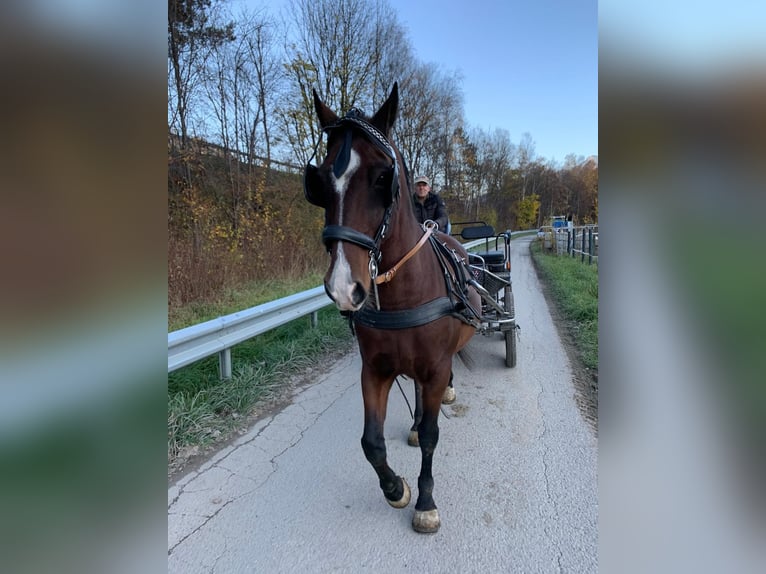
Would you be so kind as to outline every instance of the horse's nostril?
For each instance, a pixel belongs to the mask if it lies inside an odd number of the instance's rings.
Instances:
[[[366,297],[366,293],[364,288],[362,284],[356,281],[352,296],[352,300],[354,305],[358,305],[362,303]]]

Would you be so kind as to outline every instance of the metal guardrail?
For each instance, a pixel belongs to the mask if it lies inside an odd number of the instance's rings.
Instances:
[[[233,346],[272,329],[307,315],[312,314],[311,324],[315,327],[317,319],[316,311],[332,303],[322,285],[314,288],[254,307],[179,330],[168,334],[168,373],[197,361],[219,353],[219,374],[222,379],[230,378],[232,373],[231,350]],[[485,238],[463,243],[465,249],[470,249],[485,242]],[[511,232],[514,235],[526,232]]]
[[[324,290],[323,285],[315,288],[238,312],[172,332],[168,334],[168,373],[219,352],[219,373],[222,378],[231,378],[231,360],[230,349],[237,344],[303,316],[311,314],[332,303]],[[312,318],[312,324],[317,323],[315,314]]]

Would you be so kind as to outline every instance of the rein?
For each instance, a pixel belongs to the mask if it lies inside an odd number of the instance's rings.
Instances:
[[[452,316],[478,329],[481,323],[481,314],[472,307],[468,297],[468,285],[472,284],[466,273],[463,260],[457,253],[438,241],[432,234],[436,226],[428,220],[424,225],[426,231],[416,246],[386,274],[374,277],[375,299],[375,308],[367,306],[355,312],[341,312],[349,318],[349,323],[353,333],[355,324],[378,329],[395,330],[421,326],[446,316]],[[415,308],[381,312],[377,295],[377,284],[390,281],[401,266],[429,240],[444,275],[447,296],[438,297]]]
[[[416,253],[417,253],[429,238],[435,229],[434,225],[430,224],[426,226],[425,233],[414,247],[397,263],[388,271],[383,274],[373,278],[375,284],[380,284],[392,281],[399,268]]]

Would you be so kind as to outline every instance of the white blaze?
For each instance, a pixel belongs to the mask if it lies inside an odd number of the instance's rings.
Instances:
[[[328,283],[328,288],[339,310],[355,310],[352,300],[352,296],[355,285],[351,273],[351,269],[345,254],[345,242],[339,241],[337,247],[336,259]],[[344,173],[336,179],[333,174],[335,190],[339,197],[338,214],[339,212],[338,225],[343,225],[344,198],[351,178],[360,165],[360,160],[356,151],[351,148],[349,163]]]

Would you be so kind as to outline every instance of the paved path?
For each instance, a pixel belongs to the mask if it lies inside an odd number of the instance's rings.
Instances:
[[[399,511],[386,504],[360,446],[363,418],[359,381],[360,363],[357,351],[333,364],[318,367],[316,383],[298,393],[289,407],[255,425],[248,434],[168,489],[168,573],[173,573],[456,572],[597,573],[598,531],[597,439],[576,408],[572,373],[528,255],[528,239],[513,242],[513,285],[518,323],[522,328],[516,369],[504,367],[504,341],[498,333],[488,338],[477,335],[470,344],[478,364],[472,372],[455,360],[457,403],[443,408],[450,418],[440,417],[440,439],[434,458],[435,499],[442,519],[441,531],[432,535],[415,534],[410,525],[416,496],[407,508]],[[391,391],[385,432],[390,466],[416,486],[421,452],[406,445],[410,413],[396,386]],[[405,388],[412,402],[413,389],[408,384]]]

